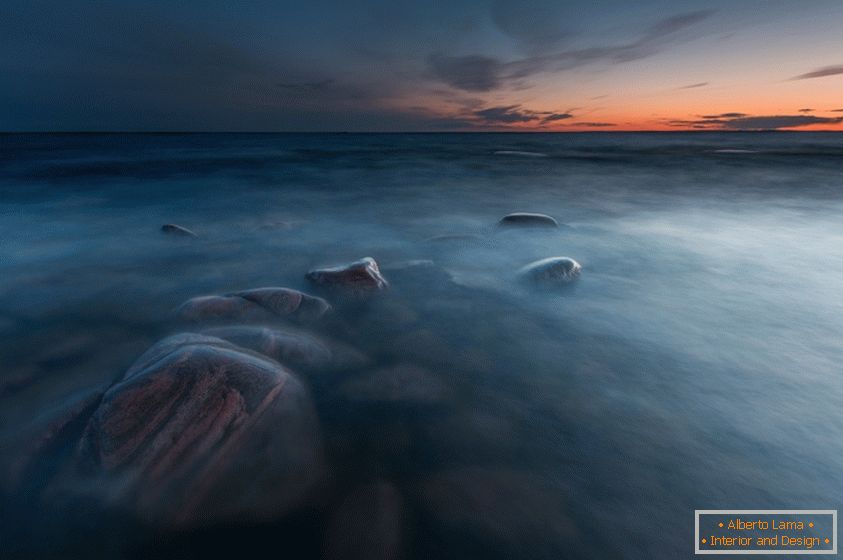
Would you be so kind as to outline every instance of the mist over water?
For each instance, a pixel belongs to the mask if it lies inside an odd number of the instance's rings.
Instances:
[[[415,558],[676,558],[693,556],[693,509],[837,509],[843,501],[843,174],[843,135],[815,133],[702,133],[586,134],[0,135],[0,450],[5,464],[13,460],[30,428],[67,402],[116,380],[145,349],[168,334],[189,330],[174,319],[173,310],[190,297],[279,285],[314,292],[303,275],[315,267],[374,257],[393,287],[367,304],[344,307],[312,332],[355,348],[371,359],[365,370],[336,375],[304,374],[322,424],[332,484],[310,511],[282,521],[286,545],[306,556],[320,556],[332,538],[331,512],[357,487],[387,481],[401,497],[401,554]],[[3,509],[14,552],[42,558],[71,550],[90,557],[197,556],[272,549],[279,527],[239,525],[210,533],[161,535],[141,524],[125,522],[106,532],[97,516],[74,521],[45,507],[10,498]],[[430,373],[409,403],[368,401],[369,373],[407,363]],[[548,290],[520,281],[516,271],[536,259],[571,256],[584,266],[574,289]],[[564,225],[558,229],[497,229],[499,217],[517,211],[548,213]],[[195,230],[198,239],[173,238],[158,231],[167,222]],[[405,266],[414,260],[433,260],[434,266]]]

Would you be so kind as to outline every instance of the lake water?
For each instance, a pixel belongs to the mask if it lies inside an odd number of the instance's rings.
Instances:
[[[374,257],[392,287],[363,305],[337,308],[338,316],[313,332],[355,348],[371,359],[366,371],[399,365],[424,369],[429,384],[401,392],[388,404],[349,393],[348,382],[368,372],[306,377],[321,422],[331,483],[319,502],[270,524],[233,523],[213,530],[180,531],[110,518],[109,509],[78,511],[37,500],[41,480],[8,492],[2,509],[6,551],[20,557],[190,558],[261,554],[319,557],[345,538],[330,521],[346,496],[374,482],[390,489],[389,530],[371,530],[399,558],[691,558],[695,509],[839,509],[843,496],[843,135],[830,133],[590,133],[586,134],[439,134],[1,135],[0,144],[0,437],[3,464],[13,463],[31,427],[84,392],[109,385],[152,343],[185,327],[173,319],[173,309],[190,297],[264,286],[284,286],[313,292],[303,275],[315,267]],[[516,271],[533,260],[568,255],[583,265],[582,277],[573,289],[544,289],[521,282]],[[517,211],[550,213],[565,228],[504,230],[495,226],[502,215]],[[198,233],[197,240],[162,235],[163,223],[177,223]],[[406,267],[413,260],[433,261],[434,265]]]

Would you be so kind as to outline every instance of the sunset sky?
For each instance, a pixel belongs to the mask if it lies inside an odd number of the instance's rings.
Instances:
[[[752,129],[843,130],[843,0],[620,1],[509,0],[432,2],[398,0],[279,2],[255,1],[110,2],[12,1],[0,7],[0,130],[397,131],[526,130],[530,131]]]

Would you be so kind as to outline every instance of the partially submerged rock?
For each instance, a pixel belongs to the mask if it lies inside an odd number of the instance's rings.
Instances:
[[[339,288],[356,293],[376,292],[388,288],[388,282],[381,274],[377,263],[372,257],[366,257],[350,264],[311,270],[306,274],[306,278],[315,285],[326,287]]]
[[[557,285],[564,285],[569,284],[579,279],[583,267],[576,261],[568,257],[551,257],[545,259],[539,260],[529,264],[522,268],[519,272],[522,276],[532,281],[546,284]]]
[[[269,287],[249,290],[218,296],[202,296],[190,299],[178,308],[177,315],[183,320],[196,322],[200,321],[219,320],[257,321],[275,319],[279,317],[306,320],[316,320],[330,310],[330,305],[323,299],[288,288]]]
[[[331,517],[327,537],[324,557],[328,560],[393,560],[402,557],[405,515],[404,501],[399,491],[393,484],[384,481],[380,481],[359,487],[346,497]]]
[[[558,228],[559,225],[556,219],[548,215],[539,213],[534,213],[519,212],[506,215],[497,224],[502,227],[537,227]]]
[[[322,446],[316,415],[306,389],[289,371],[276,362],[215,337],[185,334],[164,339],[141,356],[120,381],[109,389],[89,421],[78,450],[80,470],[102,483],[96,485],[108,498],[153,523],[192,525],[229,520],[262,519],[281,515],[299,505],[321,476]]]
[[[175,224],[165,224],[161,226],[161,231],[166,234],[184,237],[196,238],[199,236],[197,234],[189,229],[179,225]]]

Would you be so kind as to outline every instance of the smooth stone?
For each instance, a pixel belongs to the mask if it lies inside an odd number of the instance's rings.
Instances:
[[[394,560],[403,556],[403,549],[405,513],[404,500],[397,488],[391,482],[379,481],[359,487],[346,497],[333,514],[329,523],[324,556],[325,560]]]
[[[557,228],[559,225],[556,219],[546,214],[517,212],[506,215],[498,223],[499,226],[533,227],[546,227]]]
[[[315,285],[327,287],[340,287],[355,292],[372,292],[386,289],[389,284],[381,274],[377,263],[372,257],[366,257],[350,264],[311,270],[306,274],[306,278]]]
[[[340,393],[352,401],[372,403],[382,403],[412,405],[438,405],[450,400],[452,393],[451,389],[433,373],[419,366],[412,364],[400,364],[392,367],[387,367],[363,374],[347,381],[340,388]]]
[[[187,333],[170,337],[153,346],[130,367],[123,380],[110,387],[88,423],[78,449],[80,472],[100,481],[93,485],[108,503],[124,506],[146,521],[167,526],[195,526],[213,522],[273,519],[300,505],[322,477],[323,453],[318,421],[309,394],[300,381],[277,362],[214,337]]]
[[[180,319],[193,322],[209,320],[249,320],[254,321],[267,320],[279,317],[307,320],[319,319],[332,308],[324,299],[287,288],[268,287],[243,291],[220,296],[203,296],[192,298],[181,305],[176,312]]]
[[[321,371],[363,367],[369,362],[362,353],[346,345],[326,341],[308,333],[288,328],[282,330],[255,326],[233,326],[208,329],[203,332],[207,335],[220,338],[242,347],[258,352],[294,369],[313,370]]]
[[[548,284],[568,284],[577,280],[581,276],[582,267],[579,263],[568,257],[550,257],[531,263],[520,269],[519,274],[533,281]]]
[[[295,316],[302,319],[311,320],[319,319],[332,308],[330,304],[324,299],[295,290],[287,288],[270,287],[253,289],[233,293],[227,295],[240,297],[256,304],[278,316]]]
[[[179,225],[175,224],[164,224],[161,228],[162,232],[167,234],[185,237],[197,238],[199,236],[197,234],[189,229]]]

